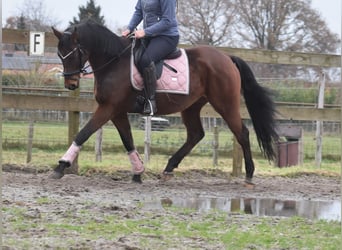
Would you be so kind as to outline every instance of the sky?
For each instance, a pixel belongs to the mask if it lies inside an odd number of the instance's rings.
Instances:
[[[133,12],[137,0],[95,0],[95,4],[101,7],[101,14],[105,17],[106,25],[111,29],[123,27],[127,25]],[[61,24],[56,27],[62,30],[67,29],[69,21],[76,17],[79,12],[79,6],[85,6],[88,0],[44,0],[43,3],[47,13],[51,13],[51,17],[55,17]],[[319,12],[330,28],[335,33],[341,35],[341,0],[312,0],[312,6]],[[2,22],[4,23],[9,16],[18,15],[20,12],[21,7],[25,1],[35,1],[33,0],[2,0]]]

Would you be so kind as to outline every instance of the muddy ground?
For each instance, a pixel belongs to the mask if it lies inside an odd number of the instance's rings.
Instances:
[[[294,178],[272,177],[260,177],[256,176],[254,180],[256,185],[253,189],[243,187],[243,178],[231,178],[225,173],[214,173],[191,171],[177,175],[168,182],[161,182],[156,175],[146,173],[143,184],[131,183],[129,172],[120,172],[107,176],[99,175],[87,176],[66,175],[60,180],[52,180],[48,178],[49,173],[36,173],[20,171],[8,167],[3,170],[2,183],[3,207],[19,207],[27,209],[26,216],[39,220],[44,213],[44,219],[57,220],[64,215],[63,211],[87,210],[99,216],[99,210],[103,210],[103,214],[119,211],[126,214],[145,201],[165,201],[178,197],[186,199],[197,196],[241,198],[269,198],[299,200],[303,199],[310,200],[340,200],[340,178],[334,177],[325,177],[313,175],[304,175]],[[3,216],[3,235],[5,247],[2,249],[17,249],[12,244],[10,247],[10,239],[20,238],[20,239],[32,237],[38,249],[57,249],[64,246],[61,239],[75,236],[71,235],[63,235],[54,236],[43,230],[34,229],[11,232],[8,224],[13,218],[4,211]],[[82,241],[71,249],[142,249],[136,244],[138,235],[131,238],[119,239],[115,241],[110,241],[101,239]],[[215,246],[206,246],[204,242],[199,242],[198,249],[214,249]],[[221,249],[217,245],[215,249]],[[101,221],[102,217],[97,219]]]

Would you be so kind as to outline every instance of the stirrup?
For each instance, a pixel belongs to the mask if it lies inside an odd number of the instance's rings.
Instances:
[[[144,110],[143,114],[144,113],[146,115],[153,116],[157,110],[156,107],[156,105],[153,105],[151,101],[152,100],[147,99],[145,103]]]

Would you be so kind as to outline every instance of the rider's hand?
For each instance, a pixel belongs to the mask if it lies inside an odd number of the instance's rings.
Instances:
[[[127,37],[131,32],[131,31],[127,29],[123,31],[122,34],[123,37]]]
[[[135,38],[139,39],[140,38],[144,38],[145,36],[145,31],[143,29],[135,31]]]

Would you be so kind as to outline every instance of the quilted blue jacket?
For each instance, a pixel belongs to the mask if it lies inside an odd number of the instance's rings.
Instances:
[[[173,36],[179,36],[178,25],[176,17],[176,0],[138,0],[137,4],[136,4],[134,13],[132,17],[128,26],[128,30],[132,31],[138,26],[141,21],[143,21],[143,27],[145,31],[146,36],[156,36],[160,35]]]

